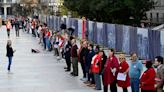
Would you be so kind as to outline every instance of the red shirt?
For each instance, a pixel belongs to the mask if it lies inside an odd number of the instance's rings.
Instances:
[[[113,82],[114,81],[116,81],[117,74],[119,67],[118,59],[114,56],[108,58],[106,63],[104,67],[104,71],[103,78],[104,79],[103,82],[104,85],[107,86]],[[113,69],[116,68],[116,70],[115,77],[113,74],[111,70],[112,69]]]
[[[155,90],[155,76],[156,74],[154,69],[153,68],[149,68],[149,69],[145,71],[141,77],[140,81],[141,85],[141,89],[146,90]],[[142,84],[143,83],[145,84]]]
[[[48,32],[46,34],[49,38],[51,34],[52,33]]]
[[[91,68],[92,73],[100,73],[102,60],[101,61],[101,56],[98,54],[96,54],[93,58]]]
[[[124,81],[118,80],[117,82],[118,86],[123,87],[121,88],[126,88],[130,86],[130,78],[128,73],[127,72],[126,80]],[[118,73],[125,73],[129,68],[129,66],[127,62],[125,61],[124,61],[121,63],[120,64],[119,68]]]

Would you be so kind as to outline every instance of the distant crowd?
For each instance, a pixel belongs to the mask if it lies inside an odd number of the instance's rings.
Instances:
[[[16,32],[16,36],[19,37],[19,32],[21,28],[24,32],[31,33],[33,37],[35,37],[39,38],[39,44],[43,45],[43,48],[48,51],[52,51],[54,52],[54,56],[60,61],[60,60],[65,59],[66,65],[66,67],[64,68],[66,72],[70,72],[70,75],[75,77],[80,75],[79,74],[79,68],[78,63],[80,63],[83,74],[82,78],[80,80],[84,82],[87,86],[95,89],[96,90],[104,90],[104,92],[108,92],[108,86],[110,86],[109,88],[110,92],[118,92],[117,89],[118,86],[122,88],[123,92],[128,92],[128,87],[131,87],[132,92],[145,92],[162,92],[164,88],[164,72],[163,57],[161,56],[156,56],[153,61],[147,60],[145,64],[146,69],[147,70],[143,72],[143,66],[142,62],[138,59],[137,55],[134,51],[131,55],[131,62],[129,63],[127,62],[125,54],[123,52],[118,55],[118,57],[115,56],[115,50],[113,49],[109,49],[108,51],[109,55],[107,56],[104,51],[105,50],[101,49],[98,45],[95,46],[84,39],[80,42],[80,46],[78,46],[76,41],[77,41],[76,37],[72,34],[74,34],[74,29],[72,28],[67,28],[65,24],[62,24],[59,30],[52,31],[48,28],[46,23],[41,23],[38,19],[18,18],[13,19],[15,20],[9,21],[8,21],[6,25],[8,36],[9,38],[10,36],[10,28],[15,27]],[[34,53],[40,53],[40,51],[36,49],[32,49],[33,54]]]

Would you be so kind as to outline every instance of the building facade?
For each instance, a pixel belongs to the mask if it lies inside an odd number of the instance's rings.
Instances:
[[[154,0],[155,4],[156,2],[155,8],[147,12],[147,17],[150,22],[154,23],[158,23],[159,24],[164,23],[164,0]]]
[[[13,4],[18,2],[20,0],[0,0],[0,16],[3,18],[7,18],[7,17],[12,15],[13,14],[12,11],[12,6]]]
[[[52,13],[50,14],[54,13],[54,15],[58,15],[60,12],[60,8],[63,4],[64,0],[41,0],[41,3],[44,4],[48,5],[49,9],[49,13]]]

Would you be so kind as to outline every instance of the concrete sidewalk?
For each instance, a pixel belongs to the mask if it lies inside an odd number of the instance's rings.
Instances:
[[[82,78],[81,66],[79,64],[79,70],[80,72],[79,77],[74,77],[70,76],[70,74],[64,71],[65,62],[63,61],[57,61],[56,57],[54,57],[52,52],[45,51],[42,46],[39,46],[38,41],[37,39],[31,36],[31,34],[20,32],[20,37],[18,38],[15,37],[15,32],[13,29],[11,32],[11,37],[13,44],[13,49],[17,51],[16,52],[13,59],[14,59],[13,62],[11,70],[12,70],[13,74],[8,74],[7,70],[7,66],[8,62],[6,55],[6,43],[8,39],[7,36],[6,29],[3,27],[1,27],[0,34],[0,91],[3,92],[97,92],[91,88],[87,87],[81,80],[80,82],[80,78]],[[31,52],[31,48],[36,48],[38,49],[42,52],[38,54],[32,54]],[[119,88],[118,92],[122,92],[122,88]],[[99,91],[99,92],[103,92],[104,91]],[[131,92],[130,89],[129,92]]]

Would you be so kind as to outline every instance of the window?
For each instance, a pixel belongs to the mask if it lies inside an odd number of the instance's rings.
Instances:
[[[0,3],[3,3],[4,1],[5,0],[0,0]]]
[[[159,21],[159,13],[157,13],[156,16],[157,21]]]
[[[4,15],[4,8],[2,7],[0,7],[0,15]]]
[[[11,7],[7,7],[7,15],[12,15],[12,8]]]

